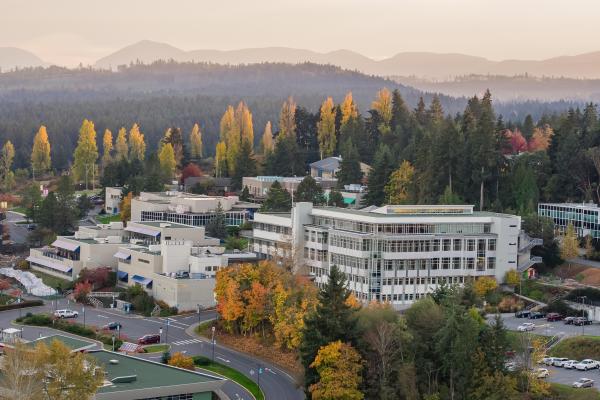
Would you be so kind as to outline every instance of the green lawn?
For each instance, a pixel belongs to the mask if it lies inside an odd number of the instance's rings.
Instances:
[[[55,289],[59,286],[64,290],[69,289],[73,286],[72,282],[65,279],[60,278],[35,270],[29,270],[38,277],[48,286]]]
[[[120,216],[120,214],[107,214],[103,215],[100,215],[96,216],[96,220],[100,223],[103,224],[107,224],[111,222],[117,222],[121,221]]]
[[[553,399],[560,400],[600,400],[600,393],[594,388],[587,388],[583,389],[579,388],[573,388],[567,385],[553,383],[551,386],[551,390],[554,395]]]
[[[564,339],[558,343],[551,349],[549,353],[551,356],[562,357],[567,357],[565,358],[580,360],[588,358],[595,359],[600,359],[600,336],[578,336]]]
[[[264,400],[264,395],[258,386],[256,382],[240,372],[239,371],[227,366],[210,360],[209,358],[201,356],[195,356],[194,359],[195,365],[199,367],[224,376],[246,388],[257,400]]]
[[[25,207],[24,207],[18,206],[20,207],[14,207],[9,210],[9,211],[13,211],[18,213],[25,214],[27,210]]]
[[[146,353],[161,353],[169,350],[169,345],[163,344],[158,344],[156,345],[151,345],[144,347],[145,354]]]
[[[13,297],[6,294],[0,294],[0,305],[4,305],[13,303],[16,299]]]

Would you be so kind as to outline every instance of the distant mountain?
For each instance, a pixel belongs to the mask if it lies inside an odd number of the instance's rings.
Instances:
[[[266,62],[300,63],[307,62],[336,65],[348,69],[381,76],[413,76],[421,78],[446,80],[458,76],[473,74],[505,75],[509,76],[527,74],[540,77],[544,76],[600,79],[600,51],[573,56],[564,56],[541,60],[514,60],[494,61],[481,57],[453,53],[443,54],[423,52],[405,52],[386,59],[376,60],[348,50],[340,50],[324,53],[309,50],[280,47],[252,48],[226,51],[216,50],[200,50],[184,51],[170,45],[145,40],[126,47],[97,61],[95,66],[101,68],[110,68],[114,69],[118,66],[137,62],[148,63],[159,60],[191,61],[198,62],[212,62],[222,64],[248,64]]]
[[[21,68],[26,67],[36,67],[45,65],[44,61],[32,53],[18,48],[10,47],[0,47],[0,71],[4,71],[11,70],[17,67]]]

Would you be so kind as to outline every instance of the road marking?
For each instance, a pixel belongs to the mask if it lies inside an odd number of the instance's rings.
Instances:
[[[97,314],[97,317],[107,319],[109,319],[109,317],[99,314]]]
[[[155,323],[160,325],[166,328],[166,321],[158,321],[144,318],[143,320],[146,321]],[[186,328],[177,326],[172,324],[173,323],[169,323],[169,327],[171,328],[175,328],[183,330],[187,329]]]
[[[227,359],[217,356],[216,358],[221,360],[222,361],[226,363],[230,363],[231,361]]]
[[[202,343],[203,341],[199,339],[190,339],[188,340],[182,340],[174,342],[172,342],[172,344],[178,346],[197,343]]]
[[[276,373],[272,370],[269,368],[265,368],[265,371],[267,371],[275,375],[277,375],[277,373]]]

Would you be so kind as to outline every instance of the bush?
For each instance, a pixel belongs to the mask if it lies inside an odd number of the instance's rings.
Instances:
[[[581,315],[581,312],[571,307],[562,300],[555,300],[547,305],[543,310],[548,313],[553,312],[558,313],[564,316],[577,316]]]
[[[194,364],[201,367],[203,366],[207,366],[211,364],[212,364],[212,362],[210,358],[203,356],[194,356],[193,359],[194,360]]]
[[[0,306],[0,311],[3,311],[15,309],[31,307],[40,306],[44,304],[42,300],[28,300],[18,303],[14,303]]]
[[[506,296],[498,303],[498,311],[502,313],[513,313],[520,310],[524,307],[524,303],[516,298],[512,296]]]

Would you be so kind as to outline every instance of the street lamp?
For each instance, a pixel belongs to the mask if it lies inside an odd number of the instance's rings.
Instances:
[[[200,304],[197,304],[197,308],[198,320],[198,324],[200,324],[200,316],[201,308]]]
[[[211,329],[212,333],[212,360],[214,363],[215,355],[215,332],[216,328],[214,325]]]
[[[117,326],[118,339],[120,340],[120,328],[121,326],[119,322]]]
[[[112,350],[114,353],[115,349],[115,336],[113,333],[112,338]]]
[[[86,323],[85,322],[85,306],[82,306],[83,322],[83,327],[85,328]]]
[[[170,324],[170,321],[167,316],[167,321],[165,333],[165,343],[169,344],[168,343],[168,328]]]
[[[162,331],[163,333],[162,325],[159,329],[160,342],[162,342]]]
[[[585,318],[586,316],[585,311],[585,301],[587,298],[587,296],[578,296],[577,300],[581,299],[582,307],[582,318]],[[585,336],[585,320],[582,320],[582,336]]]

